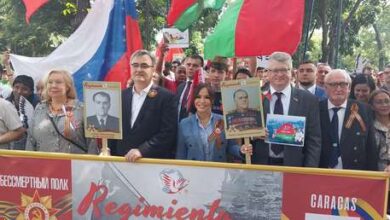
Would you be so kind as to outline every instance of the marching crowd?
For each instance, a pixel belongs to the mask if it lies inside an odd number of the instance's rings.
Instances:
[[[390,171],[390,63],[382,72],[375,72],[367,65],[361,73],[350,74],[342,69],[332,69],[328,64],[305,61],[294,68],[290,54],[282,52],[275,52],[270,55],[266,67],[256,67],[251,60],[233,65],[229,59],[218,58],[205,64],[202,56],[194,55],[164,65],[164,52],[157,59],[147,50],[138,50],[130,57],[131,77],[126,88],[122,92],[122,126],[123,136],[122,140],[109,140],[110,155],[123,156],[132,163],[140,158],[171,158],[204,161],[229,162],[245,162],[245,154],[250,154],[252,163],[257,164],[323,168]],[[53,152],[98,154],[100,149],[99,140],[84,137],[84,105],[77,98],[71,74],[64,70],[52,70],[34,86],[34,82],[31,77],[18,72],[15,78],[7,56],[4,60],[5,69],[2,73],[0,107],[0,149],[23,150]],[[265,118],[270,114],[301,116],[306,118],[304,146],[300,147],[265,143],[265,137],[252,137],[249,144],[243,144],[242,140],[227,139],[225,135],[223,117],[224,112],[221,92],[221,82],[225,80],[257,78],[261,79],[262,103]],[[248,95],[242,92],[234,95],[234,101],[238,108],[248,106]],[[238,121],[247,119],[238,112]],[[202,70],[203,74],[197,75]]]

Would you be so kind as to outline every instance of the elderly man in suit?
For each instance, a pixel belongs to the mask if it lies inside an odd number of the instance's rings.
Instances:
[[[364,104],[348,98],[351,86],[351,78],[345,70],[336,69],[325,75],[325,89],[328,95],[328,99],[320,102],[320,111],[322,135],[322,150],[320,163],[320,167],[328,168],[343,169],[377,170],[378,156],[373,133],[372,115],[369,108]]]
[[[324,89],[316,84],[316,73],[317,69],[315,65],[312,61],[303,61],[299,66],[297,71],[298,87],[301,89],[309,91],[311,93],[316,96],[319,100],[320,101],[326,99],[327,97]]]
[[[320,158],[321,148],[321,137],[318,102],[317,98],[309,92],[294,88],[291,84],[292,74],[292,60],[289,54],[282,52],[275,52],[270,56],[267,68],[270,85],[270,89],[268,95],[263,100],[264,114],[275,114],[306,117],[306,121],[304,145],[303,147],[269,144],[260,139],[255,141],[254,146],[253,163],[275,165],[306,167],[318,167]]]
[[[177,114],[176,103],[174,95],[164,88],[154,85],[152,81],[152,76],[155,70],[156,61],[154,56],[149,52],[145,50],[137,50],[131,57],[130,66],[131,64],[131,76],[134,84],[122,92],[122,104],[123,120],[122,124],[123,130],[123,139],[111,142],[110,147],[113,155],[125,156],[129,162],[135,162],[137,159],[145,157],[154,158],[168,158],[173,156],[172,152],[175,146],[177,127]]]
[[[119,119],[116,117],[109,115],[109,110],[111,106],[111,98],[109,94],[105,92],[102,91],[95,93],[92,98],[95,105],[96,113],[97,114],[87,117],[87,125],[88,127],[92,127],[98,131],[101,132],[119,132]]]

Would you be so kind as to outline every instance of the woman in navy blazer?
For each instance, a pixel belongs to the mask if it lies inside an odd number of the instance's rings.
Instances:
[[[226,162],[227,157],[227,153],[241,157],[241,153],[252,153],[252,145],[243,145],[240,147],[235,140],[227,140],[225,136],[223,120],[222,115],[216,114],[211,112],[214,97],[214,93],[210,86],[205,84],[201,84],[195,89],[194,96],[193,106],[197,112],[182,120],[179,125],[176,158],[181,159],[204,161]]]

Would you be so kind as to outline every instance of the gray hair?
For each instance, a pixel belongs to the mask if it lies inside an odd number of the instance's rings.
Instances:
[[[329,72],[329,73],[325,75],[324,82],[327,83],[328,83],[330,77],[336,74],[340,74],[344,76],[347,82],[351,85],[352,81],[352,80],[350,76],[345,70],[341,69],[334,69]]]
[[[271,54],[269,58],[269,61],[273,60],[279,62],[284,63],[288,65],[289,69],[292,69],[292,60],[291,55],[285,52],[281,52],[277,51]]]
[[[154,55],[148,51],[146,50],[139,50],[135,51],[131,56],[130,61],[131,63],[136,57],[147,56],[151,59],[153,67],[154,66],[156,65],[156,59]]]

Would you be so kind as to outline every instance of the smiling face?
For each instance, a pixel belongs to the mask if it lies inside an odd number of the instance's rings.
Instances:
[[[60,73],[53,72],[48,78],[47,83],[47,92],[49,97],[54,98],[65,98],[67,97],[67,93],[69,89],[66,84],[63,75]]]
[[[381,92],[379,93],[373,97],[372,102],[372,107],[376,115],[381,116],[390,116],[390,95],[389,95],[384,92]]]
[[[367,103],[371,92],[370,88],[367,84],[363,83],[364,84],[356,84],[353,91],[356,98],[356,100]]]
[[[202,88],[199,92],[195,97],[194,104],[197,112],[200,113],[211,113],[211,109],[212,103],[209,92],[208,92],[207,88]]]
[[[292,76],[291,70],[288,64],[283,62],[281,62],[274,60],[269,60],[268,67],[268,78],[271,86],[277,91],[281,91],[286,88],[290,84]]]

